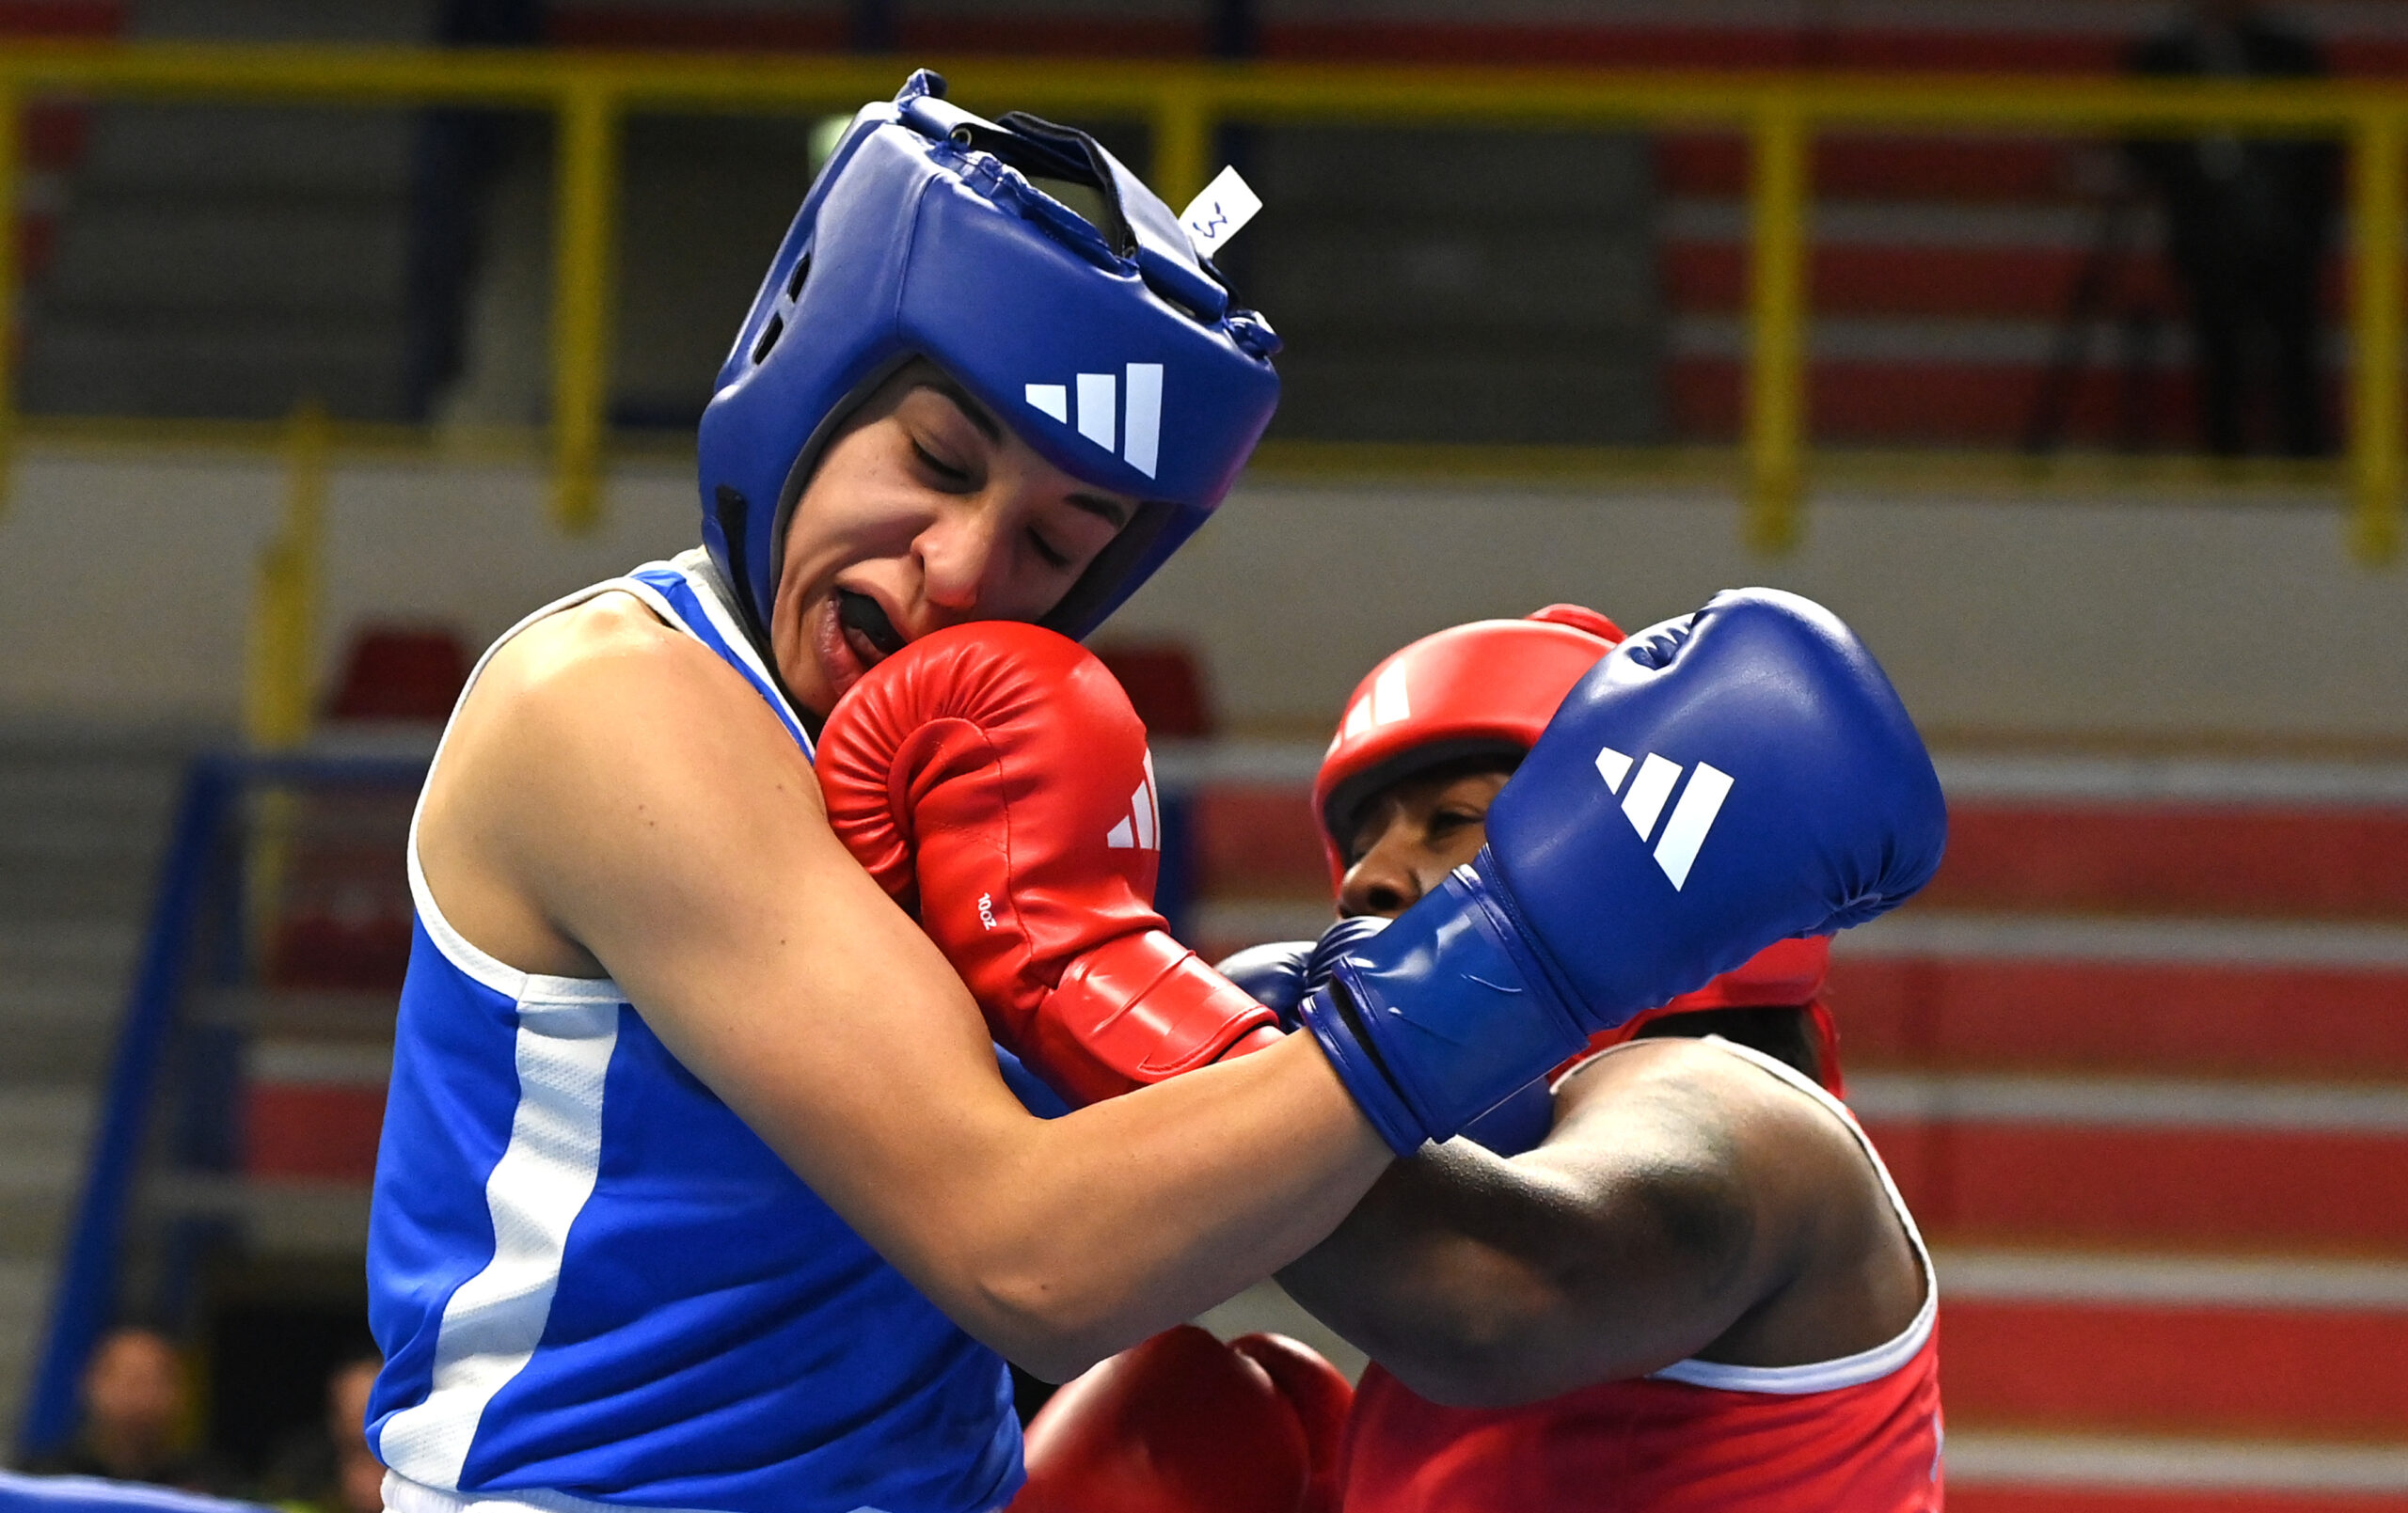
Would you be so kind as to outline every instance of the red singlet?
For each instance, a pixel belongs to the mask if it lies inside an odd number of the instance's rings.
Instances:
[[[1789,1367],[1745,1367],[1686,1360],[1649,1377],[1600,1384],[1540,1403],[1504,1410],[1449,1410],[1418,1397],[1375,1364],[1368,1368],[1357,1392],[1342,1451],[1344,1513],[1786,1513],[1828,1509],[1855,1513],[1937,1513],[1943,1502],[1936,1292],[1928,1253],[1888,1174],[1852,1117],[1826,1093],[1784,1065],[1727,1041],[1708,1040],[1774,1073],[1839,1113],[1873,1162],[1925,1272],[1925,1301],[1909,1329],[1882,1346],[1840,1360]]]

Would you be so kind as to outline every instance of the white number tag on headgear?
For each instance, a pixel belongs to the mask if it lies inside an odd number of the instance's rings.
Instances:
[[[1212,257],[1254,217],[1263,203],[1233,166],[1228,166],[1190,203],[1181,216],[1181,223],[1193,249],[1200,260]]]

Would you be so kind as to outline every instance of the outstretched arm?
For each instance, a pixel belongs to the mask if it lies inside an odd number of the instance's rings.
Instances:
[[[1719,1338],[1787,1280],[1806,1237],[1786,1189],[1766,1167],[1770,1146],[1798,1138],[1796,1112],[1749,1084],[1778,1085],[1733,1061],[1743,1079],[1722,1076],[1729,1058],[1673,1041],[1605,1057],[1571,1078],[1558,1094],[1555,1127],[1539,1148],[1507,1159],[1460,1139],[1390,1169],[1334,1235],[1279,1275],[1296,1300],[1426,1397],[1461,1406],[1529,1401],[1603,1380],[1639,1376],[1692,1354]]]

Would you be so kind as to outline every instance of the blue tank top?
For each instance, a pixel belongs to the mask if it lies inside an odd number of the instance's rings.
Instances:
[[[737,1513],[974,1513],[1004,1503],[1022,1481],[1020,1435],[1004,1363],[956,1327],[848,1226],[661,1043],[611,981],[531,975],[499,962],[453,932],[433,899],[419,862],[414,824],[408,859],[417,920],[402,1005],[368,1240],[372,1327],[387,1360],[371,1401],[369,1437],[391,1473],[390,1505],[460,1506],[477,1493],[546,1508],[722,1509]],[[753,685],[809,755],[812,744],[737,623],[713,566],[699,550],[571,595],[515,627],[605,591],[626,591],[716,652]]]

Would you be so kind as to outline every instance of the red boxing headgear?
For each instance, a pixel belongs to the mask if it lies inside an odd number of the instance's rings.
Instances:
[[[1820,1083],[1834,1096],[1845,1097],[1845,1083],[1839,1062],[1837,1027],[1821,997],[1828,978],[1830,942],[1828,937],[1800,937],[1775,941],[1744,963],[1710,980],[1705,985],[1638,1015],[1621,1026],[1593,1036],[1582,1056],[1634,1039],[1644,1025],[1668,1016],[1703,1010],[1803,1006],[1808,1013]]]
[[[1528,752],[1570,690],[1624,635],[1608,617],[1578,606],[1554,604],[1524,619],[1479,621],[1433,633],[1389,655],[1357,685],[1316,778],[1311,802],[1322,825],[1334,890],[1341,885],[1347,866],[1344,848],[1371,796],[1417,772],[1466,757],[1493,755],[1516,761]]]
[[[1552,605],[1520,620],[1483,620],[1433,633],[1389,655],[1357,685],[1317,776],[1312,796],[1336,891],[1348,869],[1344,849],[1368,801],[1384,789],[1426,769],[1465,758],[1489,755],[1514,761],[1527,754],[1575,685],[1625,635],[1608,616],[1581,606]],[[1820,1000],[1829,964],[1829,939],[1808,937],[1776,942],[1738,967],[1592,1041],[1592,1050],[1632,1038],[1642,1025],[1670,1014],[1713,1009],[1806,1005],[1813,1018],[1824,1084],[1836,1094],[1841,1090],[1834,1027]]]

